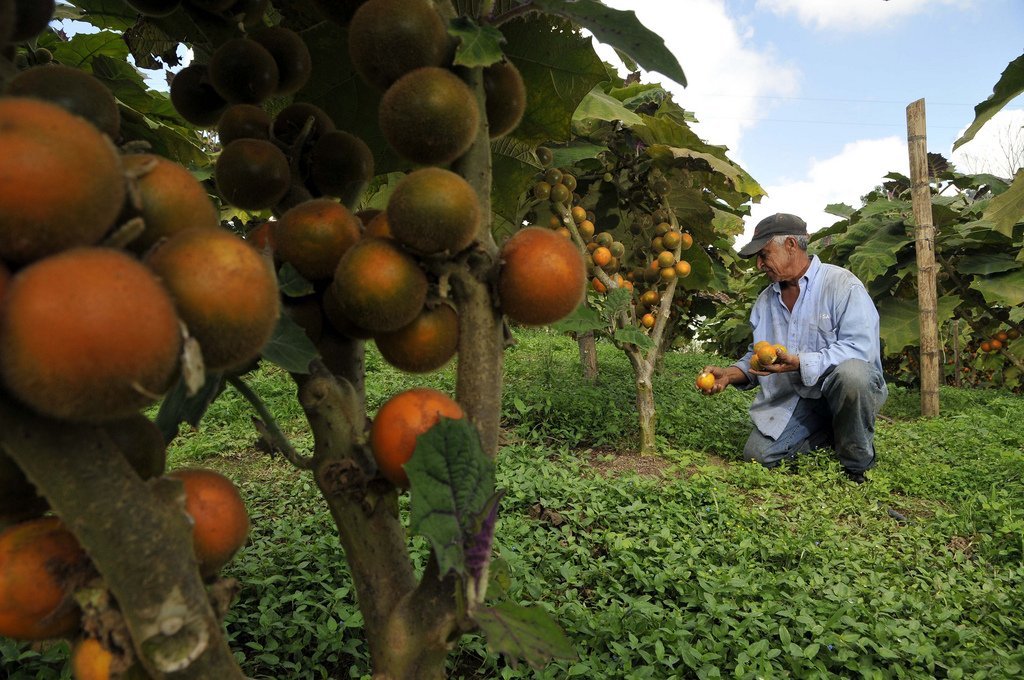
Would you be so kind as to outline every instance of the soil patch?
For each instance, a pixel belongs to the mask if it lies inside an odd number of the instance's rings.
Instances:
[[[641,476],[660,478],[676,474],[673,463],[655,455],[642,456],[632,451],[619,451],[612,449],[599,449],[586,450],[587,462],[596,473],[604,477],[615,477],[630,473],[634,473]]]

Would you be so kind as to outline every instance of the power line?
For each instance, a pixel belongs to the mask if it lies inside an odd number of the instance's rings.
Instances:
[[[699,115],[699,121],[724,120],[733,120],[759,123],[764,122],[803,124],[812,124],[879,127],[905,128],[905,124],[899,123],[878,123],[858,121],[839,121],[784,119],[758,118],[752,118],[710,115],[703,113]],[[928,129],[943,129],[958,130],[966,126],[950,126],[928,125]]]
[[[712,97],[758,99],[772,99],[794,101],[810,101],[844,103],[891,104],[907,105],[911,102],[896,100],[862,99],[827,98],[811,97],[796,97],[776,95],[750,95],[715,93],[700,93],[693,96],[698,97]],[[945,106],[968,107],[973,108],[976,104],[946,102],[934,102],[926,99],[928,106]]]

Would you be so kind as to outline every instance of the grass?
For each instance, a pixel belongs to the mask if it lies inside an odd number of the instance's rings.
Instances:
[[[745,410],[753,394],[732,390],[708,399],[694,391],[691,380],[705,363],[728,363],[721,357],[673,353],[657,381],[659,455],[655,463],[632,455],[637,428],[631,372],[621,352],[599,343],[600,380],[594,386],[583,384],[575,343],[551,332],[529,331],[508,352],[498,484],[506,490],[494,548],[512,570],[514,599],[547,607],[574,642],[580,658],[535,671],[492,656],[480,638],[471,635],[450,659],[453,678],[635,678],[716,677],[1013,678],[1024,669],[1024,399],[998,391],[942,389],[940,418],[919,419],[919,394],[895,386],[878,425],[879,464],[866,485],[848,484],[828,451],[813,452],[774,472],[740,460],[749,425]],[[247,404],[231,389],[212,408],[200,431],[181,435],[171,450],[171,466],[202,465],[222,470],[239,483],[254,519],[250,543],[224,573],[243,584],[227,623],[232,646],[247,675],[254,678],[368,677],[367,652],[350,582],[333,525],[309,477],[255,451]],[[264,370],[251,378],[301,450],[311,445],[292,388],[280,371]],[[13,678],[61,678],[62,648],[15,661],[26,649],[0,642],[0,669]],[[372,412],[393,392],[423,381],[386,366],[371,348],[367,358],[367,403]],[[451,392],[455,376],[450,368],[427,377],[425,383]],[[414,560],[422,564],[426,547],[413,539]]]

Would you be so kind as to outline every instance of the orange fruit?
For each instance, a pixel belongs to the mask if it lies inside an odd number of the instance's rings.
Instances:
[[[73,647],[71,657],[72,674],[75,680],[109,680],[113,658],[112,653],[100,644],[96,638],[84,638],[76,643]]]
[[[571,215],[574,222],[578,225],[582,224],[587,218],[587,214],[586,209],[578,205],[576,205],[571,208]]]
[[[682,236],[679,231],[670,230],[661,237],[663,247],[668,250],[673,250],[682,243]]]
[[[596,248],[592,254],[592,259],[595,265],[600,266],[608,265],[612,259],[612,254],[608,248],[601,246]]]
[[[395,395],[382,405],[373,420],[370,435],[370,444],[379,469],[383,476],[397,486],[404,488],[410,484],[403,466],[413,455],[418,437],[439,422],[441,416],[454,419],[464,418],[464,413],[459,404],[440,391],[428,388],[414,388]]]
[[[141,217],[146,225],[143,231],[131,244],[131,248],[137,252],[144,252],[161,239],[188,228],[218,228],[220,223],[218,210],[204,188],[185,168],[167,159],[151,154],[125,155],[122,160],[127,173],[141,172],[148,166],[152,167],[135,180],[141,204],[140,211],[130,205],[121,219],[137,216]]]
[[[681,250],[688,250],[693,244],[693,239],[692,235],[687,232],[683,232],[681,235]]]
[[[371,237],[362,239],[345,253],[336,269],[331,291],[342,314],[357,326],[374,334],[395,331],[412,322],[421,312],[425,303],[428,285],[426,276],[415,260],[392,240]]]
[[[1001,341],[995,338],[993,338],[989,341],[992,351],[997,351],[1001,349],[1003,345]]]
[[[674,254],[668,250],[664,250],[657,255],[657,260],[659,267],[664,268],[672,267],[676,262]]]
[[[229,478],[213,470],[194,468],[174,470],[168,476],[181,481],[185,492],[185,511],[193,521],[193,543],[201,574],[206,577],[212,576],[222,568],[246,542],[249,529],[249,517],[244,503],[238,490]]]
[[[716,382],[715,376],[709,372],[702,371],[697,377],[695,383],[697,388],[709,394]]]
[[[413,322],[393,332],[378,334],[374,339],[378,349],[385,360],[390,364],[404,371],[414,373],[424,373],[436,370],[447,364],[457,351],[459,338],[458,315],[450,305],[440,304],[432,308],[425,308]]]
[[[193,229],[180,232],[160,245],[147,256],[146,262],[161,278],[171,294],[181,318],[194,338],[199,342],[206,367],[211,370],[225,370],[242,367],[257,357],[276,326],[279,314],[279,298],[276,276],[269,262],[258,252],[232,233],[222,229]]]
[[[88,566],[88,559],[75,538],[59,519],[51,516],[12,525],[0,533],[0,636],[21,640],[41,640],[68,635],[78,628],[81,613],[70,599],[65,577]]]
[[[393,238],[388,220],[386,211],[381,211],[373,217],[367,222],[363,232],[363,237]]]
[[[114,223],[124,203],[125,181],[120,157],[108,138],[86,121],[54,104],[29,98],[5,97],[0,100],[0,196],[0,259],[13,263],[26,263],[71,247],[96,244]]]
[[[647,313],[642,316],[641,321],[642,325],[646,328],[651,328],[655,325],[656,319],[654,315],[650,313]]]
[[[675,267],[668,267],[660,269],[660,278],[664,281],[668,282],[671,281],[677,277],[677,273]]]
[[[773,345],[767,345],[760,348],[756,353],[760,365],[765,366],[771,365],[775,363],[777,359],[777,354]]]
[[[653,307],[659,304],[660,300],[660,295],[657,290],[650,289],[641,294],[640,298],[640,302],[648,307]]]
[[[593,222],[585,219],[576,226],[582,239],[586,240],[595,235],[595,226]]]
[[[979,349],[983,352],[987,353],[992,351],[992,344],[988,341],[982,341],[979,346]]]
[[[608,291],[606,287],[597,277],[594,277],[591,282],[592,287],[596,292],[604,294]]]
[[[364,80],[382,90],[388,87],[401,76],[416,68],[426,66],[440,66],[444,61],[448,48],[446,25],[430,3],[401,0],[370,0],[360,5],[349,22],[348,41],[349,56],[354,69]]]
[[[444,252],[457,253],[471,244],[475,238],[481,217],[476,193],[470,184],[458,174],[442,168],[430,167],[413,171],[399,181],[389,199],[387,207],[387,219],[392,235],[399,243],[418,253],[433,254]]]
[[[328,199],[314,199],[299,204],[287,211],[276,221],[272,223],[271,231],[275,254],[283,261],[291,263],[302,276],[311,281],[327,280],[333,277],[334,271],[343,254],[361,238],[358,219],[344,205]]]
[[[674,267],[676,271],[678,277],[683,278],[687,277],[692,271],[691,265],[687,261],[683,260],[679,260]]]
[[[78,421],[105,421],[125,417],[154,402],[169,386],[176,372],[181,344],[179,320],[170,296],[150,270],[124,252],[105,248],[76,248],[42,259],[19,272],[10,282],[0,314],[0,375],[10,392],[39,412],[57,418]]]
[[[1005,331],[999,331],[995,334],[994,338],[1004,344],[1009,338],[1009,334]]]
[[[502,247],[500,257],[502,264],[499,274],[498,290],[503,312],[512,320],[529,325],[542,325],[552,323],[571,313],[583,299],[586,276],[586,269],[581,255],[573,244],[550,230],[534,227],[527,227],[514,234]]]

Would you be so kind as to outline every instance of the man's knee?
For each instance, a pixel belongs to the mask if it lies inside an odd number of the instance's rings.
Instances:
[[[749,436],[743,450],[744,461],[755,461],[766,467],[772,467],[776,466],[784,455],[774,449],[775,441],[761,434],[755,427]]]
[[[825,381],[832,382],[834,387],[850,392],[865,392],[873,389],[873,375],[875,371],[871,365],[861,359],[849,359],[837,365],[832,373]]]

